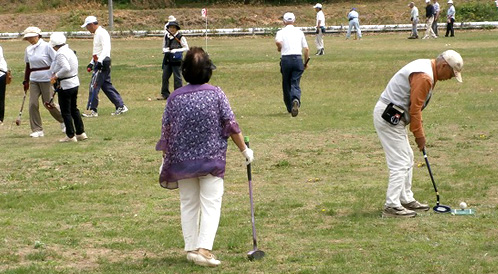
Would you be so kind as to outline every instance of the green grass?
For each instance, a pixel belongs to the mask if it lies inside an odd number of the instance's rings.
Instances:
[[[222,217],[213,252],[224,262],[217,270],[205,269],[188,263],[185,258],[180,224],[178,191],[162,190],[157,183],[160,154],[153,149],[159,137],[164,101],[146,100],[160,94],[161,39],[113,39],[113,82],[131,110],[123,116],[110,117],[113,106],[102,93],[98,119],[84,119],[89,140],[75,144],[60,144],[56,141],[63,136],[57,123],[42,109],[45,138],[30,139],[28,112],[25,107],[21,127],[14,124],[22,100],[23,52],[28,43],[21,41],[3,41],[2,48],[15,77],[7,92],[5,125],[0,128],[0,272],[9,273],[378,273],[495,273],[498,268],[497,216],[498,190],[496,183],[497,118],[498,98],[496,91],[496,31],[458,32],[455,39],[407,41],[407,33],[370,35],[359,41],[345,41],[343,37],[325,36],[326,56],[313,57],[302,79],[302,107],[296,119],[286,113],[282,100],[278,56],[273,37],[209,38],[208,50],[217,67],[210,83],[222,87],[230,101],[244,134],[250,136],[256,159],[253,165],[253,176],[259,246],[268,255],[261,261],[249,262],[245,255],[252,247],[247,179],[242,157],[233,144],[229,144]],[[474,217],[459,217],[428,212],[410,220],[380,219],[387,183],[387,170],[383,152],[373,127],[371,114],[378,97],[393,74],[406,63],[418,58],[431,58],[449,48],[459,51],[465,60],[462,85],[454,81],[438,82],[431,104],[423,113],[429,156],[443,203],[455,207],[463,200],[478,212]],[[69,40],[80,59],[80,110],[86,105],[89,74],[85,71],[91,48],[91,40]],[[414,170],[414,190],[417,200],[433,205],[436,198],[426,169],[424,165]],[[202,38],[188,38],[190,46],[205,46]],[[423,156],[416,150],[416,163],[423,163]],[[307,36],[310,47],[314,53],[313,36]]]

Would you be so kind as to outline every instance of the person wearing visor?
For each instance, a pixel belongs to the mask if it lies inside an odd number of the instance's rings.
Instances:
[[[379,99],[373,111],[373,122],[381,144],[384,150],[389,171],[389,181],[382,217],[413,217],[417,215],[416,211],[427,211],[430,207],[417,201],[411,188],[414,160],[413,150],[410,145],[407,128],[413,133],[418,149],[422,151],[426,145],[426,140],[422,122],[422,110],[428,105],[437,81],[444,81],[454,77],[458,82],[462,82],[461,72],[463,67],[463,60],[459,53],[453,50],[446,50],[435,59],[419,59],[411,62],[403,67],[392,77]]]
[[[23,84],[25,93],[29,90],[29,111],[30,125],[32,132],[30,136],[34,138],[43,137],[44,135],[41,116],[39,109],[39,98],[41,97],[43,102],[49,102],[52,95],[50,82],[51,76],[50,68],[55,57],[55,52],[49,44],[42,39],[41,30],[37,27],[32,26],[25,29],[23,33],[23,40],[28,41],[30,45],[25,49],[25,74]],[[61,114],[59,105],[54,103],[52,108],[47,108],[54,119],[58,121],[61,125],[62,132],[65,132],[65,125]]]

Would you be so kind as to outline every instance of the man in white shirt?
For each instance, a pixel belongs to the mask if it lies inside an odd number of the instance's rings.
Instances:
[[[129,110],[124,103],[119,93],[111,83],[111,57],[110,59],[111,46],[110,35],[105,29],[98,25],[97,17],[93,16],[88,16],[85,20],[84,24],[80,27],[85,28],[93,34],[94,34],[93,47],[93,57],[90,63],[87,67],[87,72],[94,70],[94,74],[98,73],[98,76],[96,80],[96,85],[90,89],[91,91],[88,107],[91,111],[89,114],[83,114],[84,117],[98,117],[97,107],[99,102],[98,95],[99,90],[102,89],[111,102],[115,105],[116,111],[110,114],[113,115],[119,115]]]
[[[346,39],[349,39],[353,28],[354,27],[357,33],[358,39],[361,39],[362,35],[361,36],[361,31],[359,25],[359,14],[356,10],[356,8],[352,8],[348,14],[347,16],[348,18],[349,23],[349,27],[346,35]]]
[[[418,39],[417,25],[419,21],[419,13],[418,9],[415,5],[414,2],[412,2],[408,5],[411,9],[411,15],[412,31],[411,36],[407,38],[410,39]]]
[[[302,74],[307,67],[307,62],[303,64],[302,54],[304,54],[304,59],[309,60],[309,48],[303,32],[299,28],[294,27],[295,17],[293,13],[288,12],[284,14],[283,18],[284,28],[277,32],[275,40],[276,41],[277,51],[281,52],[281,60],[280,64],[281,68],[283,93],[284,102],[289,113],[295,118],[298,114],[299,108],[301,104],[301,90],[299,85]]]
[[[316,17],[316,36],[315,43],[317,48],[317,52],[316,55],[323,55],[324,53],[324,49],[323,36],[325,32],[325,18],[324,14],[322,10],[322,4],[318,3],[314,5],[315,12],[316,11],[317,12]]]

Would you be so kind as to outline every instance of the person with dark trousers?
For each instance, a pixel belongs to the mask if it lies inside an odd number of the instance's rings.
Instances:
[[[50,37],[49,45],[56,51],[54,62],[51,69],[52,73],[51,82],[54,85],[58,95],[61,112],[66,129],[66,136],[58,141],[61,142],[75,142],[85,140],[88,138],[85,132],[83,123],[80,112],[77,107],[77,101],[78,89],[80,84],[78,76],[78,60],[75,53],[66,43],[66,36],[61,32],[54,32]]]
[[[449,7],[447,11],[447,24],[445,37],[448,37],[449,34],[451,34],[450,37],[454,37],[454,25],[453,27],[455,20],[455,12],[456,14],[455,8],[453,4],[453,0],[450,0],[446,3],[448,3]]]
[[[0,126],[4,125],[3,124],[5,111],[5,97],[7,78],[8,77],[7,73],[8,69],[6,61],[4,58],[3,51],[2,47],[0,45]]]
[[[119,115],[128,111],[127,107],[124,103],[121,96],[111,82],[111,60],[110,56],[111,50],[111,42],[109,33],[102,27],[98,25],[97,17],[93,16],[88,16],[85,20],[84,24],[80,27],[87,29],[90,33],[94,34],[93,45],[93,57],[90,63],[87,67],[88,72],[94,71],[94,74],[98,72],[98,76],[96,80],[96,85],[92,90],[89,100],[90,114],[83,114],[84,117],[98,117],[97,107],[99,102],[98,95],[99,90],[102,89],[105,94],[114,105],[116,110],[110,114],[113,115]]]
[[[281,68],[283,93],[283,97],[287,110],[293,117],[297,117],[301,102],[301,95],[300,80],[303,73],[307,66],[306,62],[303,64],[302,54],[306,61],[309,57],[309,48],[303,32],[299,28],[294,27],[295,17],[293,13],[288,12],[284,14],[283,18],[284,28],[277,32],[275,40],[276,41],[277,51],[281,53],[281,60],[280,64]]]
[[[438,31],[438,26],[437,26],[440,14],[441,8],[440,10],[440,6],[437,0],[433,0],[434,14],[434,18],[432,26],[432,28],[436,36],[439,36]]]
[[[163,52],[164,56],[162,64],[162,71],[163,69],[162,79],[161,96],[156,98],[159,100],[165,100],[170,96],[169,85],[169,79],[173,73],[174,77],[174,88],[175,90],[183,86],[182,79],[181,68],[183,52],[189,49],[186,39],[180,32],[179,34],[180,26],[174,16],[169,16],[168,22],[165,26],[165,35],[163,41]]]

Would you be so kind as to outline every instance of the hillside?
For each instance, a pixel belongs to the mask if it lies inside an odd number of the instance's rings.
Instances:
[[[24,11],[28,9],[15,9],[9,0],[9,5],[5,4],[0,15],[0,32],[22,32],[27,26],[35,25],[46,31],[79,31],[84,18],[89,15],[96,15],[104,26],[108,26],[108,11],[107,6],[99,5],[79,4],[42,12]],[[315,18],[315,12],[311,5],[281,6],[255,6],[235,5],[227,6],[216,5],[208,7],[208,28],[217,28],[280,27],[281,23],[280,16],[287,11],[296,13],[298,26],[313,26]],[[408,0],[381,0],[373,2],[356,1],[324,3],[324,9],[327,25],[336,25],[347,24],[346,15],[353,6],[359,11],[361,24],[378,24],[409,23],[409,15]],[[205,22],[200,13],[200,8],[187,8],[178,7],[174,8],[147,10],[132,10],[114,9],[114,30],[155,30],[162,29],[166,18],[170,15],[175,15],[183,29],[205,29]],[[470,0],[460,0],[460,5],[477,2]],[[422,15],[424,5],[422,0],[418,6]],[[440,1],[445,11],[447,6],[444,1]],[[476,1],[488,4],[491,1]],[[458,20],[458,3],[457,5],[457,22]]]

